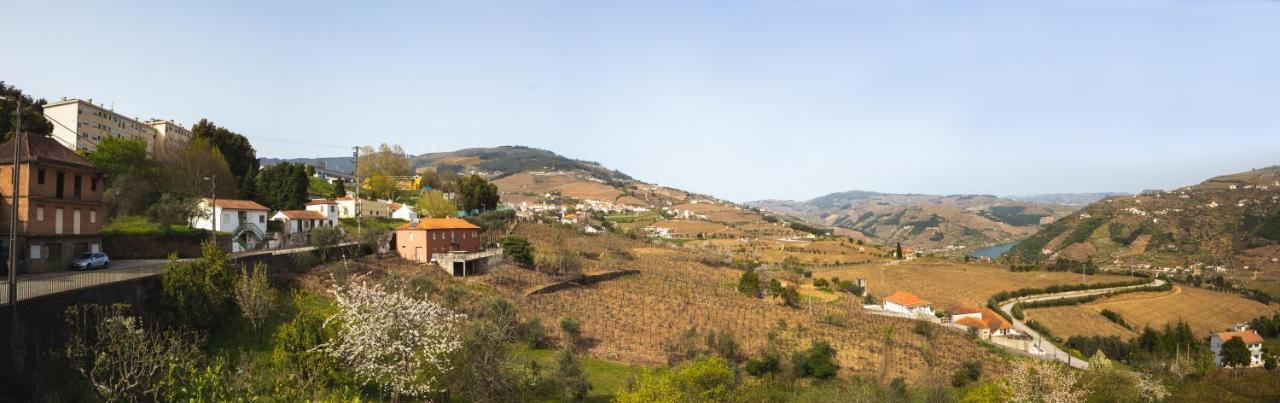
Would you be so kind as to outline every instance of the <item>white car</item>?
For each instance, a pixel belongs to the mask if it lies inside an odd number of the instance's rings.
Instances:
[[[73,261],[71,268],[77,270],[86,270],[98,268],[106,268],[109,264],[109,258],[105,253],[99,252],[86,252]]]

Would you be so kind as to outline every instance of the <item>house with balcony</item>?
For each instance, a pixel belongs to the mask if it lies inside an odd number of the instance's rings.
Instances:
[[[11,180],[15,164],[12,139],[0,145],[0,182],[0,221],[6,224],[0,226],[0,257],[7,263],[10,250],[9,235],[12,206],[18,204],[17,217],[20,230],[17,248],[18,272],[46,272],[66,269],[74,257],[87,252],[100,252],[102,243],[100,234],[105,206],[103,202],[104,179],[91,163],[54,139],[43,135],[20,133],[21,142],[16,163],[19,169],[20,179],[16,193]]]
[[[216,231],[229,234],[232,241],[232,252],[259,249],[266,245],[267,238],[267,219],[270,209],[251,200],[227,199],[219,199],[215,202],[205,197],[197,205],[197,214],[192,220],[190,227]]]
[[[305,205],[305,210],[317,212],[324,216],[328,226],[335,226],[339,225],[338,203],[336,201],[328,199],[313,199]]]
[[[1210,337],[1210,345],[1214,358],[1215,364],[1219,367],[1223,367],[1222,358],[1222,345],[1233,338],[1240,338],[1245,345],[1249,353],[1249,362],[1244,366],[1251,368],[1256,367],[1260,367],[1264,365],[1263,355],[1262,351],[1264,340],[1260,334],[1255,330],[1248,329],[1248,323],[1241,323],[1233,326],[1225,332],[1214,333]]]

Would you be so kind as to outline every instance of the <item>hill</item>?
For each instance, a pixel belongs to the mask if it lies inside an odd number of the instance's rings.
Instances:
[[[343,157],[327,157],[305,158],[260,158],[259,160],[261,167],[266,167],[286,162],[309,165],[347,173],[353,172],[354,168],[351,157],[345,156]]]
[[[1005,196],[1005,198],[1015,200],[1034,203],[1067,205],[1076,206],[1083,206],[1108,197],[1128,195],[1128,193],[1116,192],[1100,192],[1098,193],[1060,193],[1025,195],[1015,195]]]
[[[568,158],[546,150],[521,146],[502,146],[490,148],[473,148],[447,152],[423,154],[412,158],[414,167],[419,170],[432,169],[438,172],[467,173],[477,173],[493,178],[499,178],[517,173],[533,171],[576,171],[602,181],[623,181],[633,179],[618,171],[609,169],[596,162]]]
[[[1065,216],[1074,208],[1070,206],[1026,202],[987,195],[956,195],[888,194],[864,191],[850,191],[830,194],[806,201],[767,200],[751,202],[747,205],[774,212],[794,216],[814,224],[826,225],[853,230],[888,244],[899,242],[914,249],[942,253],[970,250],[989,245],[1012,242],[1033,234],[1043,225]]]
[[[1212,178],[1199,184],[1168,191],[1149,191],[1138,195],[1111,197],[1094,203],[1046,227],[1040,232],[1014,246],[1004,257],[1014,263],[1027,264],[1047,264],[1061,261],[1094,262],[1105,268],[1158,271],[1202,278],[1209,281],[1219,276],[1250,287],[1280,294],[1280,166],[1266,168]]]

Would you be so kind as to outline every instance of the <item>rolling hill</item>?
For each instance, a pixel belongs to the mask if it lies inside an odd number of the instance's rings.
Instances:
[[[797,217],[811,223],[853,230],[888,244],[899,242],[914,249],[938,252],[958,252],[994,244],[1013,242],[1037,232],[1041,226],[1069,214],[1074,208],[1069,206],[1026,202],[985,195],[956,195],[888,194],[864,191],[850,191],[830,194],[806,201],[767,200],[750,202],[750,206]]]
[[[1275,166],[1211,178],[1199,184],[1166,191],[1148,191],[1138,195],[1111,197],[1094,203],[1046,227],[1040,232],[1015,245],[1004,257],[1014,263],[1051,263],[1059,260],[1092,261],[1105,268],[1161,270],[1214,276],[1218,275],[1273,292],[1280,290],[1280,167]]]

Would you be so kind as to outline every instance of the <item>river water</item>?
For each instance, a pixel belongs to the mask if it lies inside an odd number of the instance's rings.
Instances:
[[[981,257],[987,257],[993,259],[997,258],[1012,248],[1017,243],[1007,243],[979,249],[970,254],[970,256]]]

